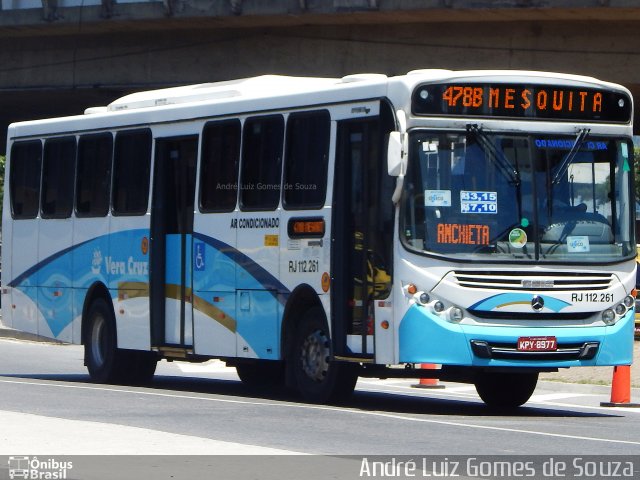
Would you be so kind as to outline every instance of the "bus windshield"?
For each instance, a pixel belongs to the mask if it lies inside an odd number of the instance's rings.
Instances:
[[[409,165],[403,193],[400,236],[404,246],[413,251],[464,260],[576,263],[602,263],[619,261],[634,254],[631,169],[633,146],[628,139],[589,135],[588,130],[582,130],[574,135],[503,133],[484,131],[470,124],[464,133],[413,131],[410,135]]]

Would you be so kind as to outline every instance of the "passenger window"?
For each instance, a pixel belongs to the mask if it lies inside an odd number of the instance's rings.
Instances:
[[[245,211],[274,210],[279,204],[284,124],[283,117],[279,115],[248,118],[244,125],[241,176],[241,209]]]
[[[111,133],[103,133],[105,134],[87,135],[80,137],[78,144],[78,153],[76,187],[76,216],[81,217],[102,217],[107,215],[109,208],[109,200],[111,180],[113,138]]]
[[[113,173],[112,202],[112,211],[114,215],[144,215],[147,210],[149,191],[152,136],[150,130],[137,130],[117,132],[115,143]]]
[[[286,151],[284,179],[284,207],[291,210],[321,208],[325,202],[330,135],[330,117],[327,111],[295,113],[289,116],[287,123]]]
[[[230,212],[235,209],[237,198],[238,168],[240,155],[241,125],[239,119],[219,122],[209,122],[204,126],[201,160],[200,185],[200,211],[205,212]]]
[[[71,216],[73,206],[74,182],[76,155],[76,137],[66,137],[46,140],[44,150],[41,199],[41,218],[67,218]]]
[[[13,144],[10,154],[10,199],[12,215],[14,219],[32,219],[37,217],[39,206],[40,188],[42,161],[42,145],[40,141],[31,141],[27,142],[18,142]]]

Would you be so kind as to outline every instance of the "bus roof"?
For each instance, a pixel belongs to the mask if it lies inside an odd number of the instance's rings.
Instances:
[[[256,98],[286,96],[298,93],[313,93],[336,90],[357,82],[360,87],[374,83],[383,84],[392,81],[411,85],[427,81],[440,81],[468,79],[500,79],[504,81],[508,78],[520,80],[533,77],[540,83],[566,81],[616,88],[621,86],[600,81],[592,77],[557,73],[513,70],[487,70],[457,71],[438,69],[412,70],[405,75],[390,78],[381,74],[358,74],[337,78],[298,77],[274,75],[266,75],[242,79],[183,86],[135,93],[117,99],[106,107],[106,111],[115,111],[163,106],[173,104],[212,101],[228,98]]]
[[[145,91],[124,96],[103,107],[93,107],[86,109],[84,115],[13,123],[9,128],[9,138],[25,137],[63,132],[86,131],[194,119],[281,109],[310,107],[317,105],[346,102],[394,96],[399,106],[406,105],[412,89],[420,83],[466,80],[501,82],[564,83],[630,92],[620,85],[601,81],[592,77],[548,72],[509,70],[480,70],[456,71],[439,69],[411,70],[405,75],[390,77],[379,74],[359,74],[336,78],[302,77],[271,75]]]

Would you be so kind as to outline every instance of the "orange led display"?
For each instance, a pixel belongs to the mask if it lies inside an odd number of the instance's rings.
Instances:
[[[631,101],[628,95],[623,92],[589,88],[580,88],[564,85],[470,84],[431,84],[418,87],[413,94],[412,111],[418,115],[448,115],[552,119],[626,122],[630,121],[631,111]]]
[[[288,233],[290,238],[323,238],[325,231],[325,222],[323,217],[301,217],[299,218],[290,218],[288,222]]]
[[[318,234],[324,234],[324,221],[297,221],[293,223],[293,232],[297,234],[305,234],[309,233]]]
[[[447,244],[483,245],[488,245],[490,236],[489,226],[473,224],[469,225],[465,224],[437,224],[437,242]]]
[[[527,110],[545,111],[551,109],[555,111],[580,112],[590,111],[594,113],[602,113],[603,92],[581,90],[541,89],[535,92],[527,88],[519,90],[512,88],[489,87],[487,96],[485,89],[481,87],[457,86],[449,86],[442,95],[443,101],[450,107],[462,106],[470,108],[481,108],[486,101],[491,109],[519,109],[526,113]]]

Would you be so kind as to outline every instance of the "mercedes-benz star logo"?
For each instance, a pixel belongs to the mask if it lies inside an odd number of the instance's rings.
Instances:
[[[544,300],[541,296],[537,295],[536,295],[532,298],[531,302],[531,306],[533,310],[537,312],[541,311],[544,307]]]

